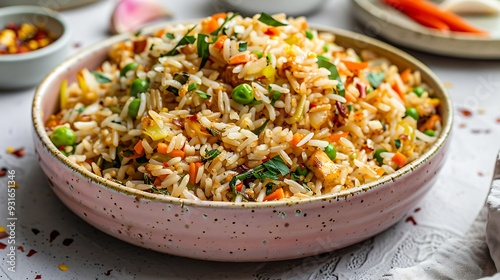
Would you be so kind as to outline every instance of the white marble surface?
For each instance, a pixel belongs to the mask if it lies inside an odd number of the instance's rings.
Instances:
[[[270,263],[218,263],[194,260],[156,253],[127,244],[99,232],[69,211],[52,193],[36,160],[32,142],[31,105],[34,88],[13,92],[0,92],[0,158],[0,169],[16,170],[16,244],[22,246],[24,251],[16,250],[16,273],[8,272],[8,247],[0,250],[0,279],[36,279],[38,274],[42,279],[287,279],[377,279],[392,267],[410,266],[429,257],[445,239],[464,235],[481,208],[487,195],[497,152],[500,148],[500,64],[496,61],[479,61],[440,57],[413,51],[408,51],[429,66],[448,86],[455,108],[456,115],[450,155],[436,184],[429,194],[396,225],[379,235],[353,246],[324,255],[295,260]],[[72,27],[74,51],[106,38],[110,14],[114,1],[104,0],[94,4],[62,12]],[[367,26],[356,23],[351,15],[349,0],[327,1],[323,9],[309,17],[310,22],[347,29],[376,36]],[[175,17],[170,20],[181,20],[207,16],[219,10],[215,1],[201,0],[164,0],[164,5],[172,11]],[[7,226],[7,177],[0,177],[0,226]],[[19,159],[6,151],[10,148],[25,148],[25,156]],[[459,109],[469,109],[473,116],[465,117]],[[60,271],[58,264],[65,264],[70,270]],[[51,241],[50,236],[55,230],[61,234]],[[69,245],[62,244],[65,239],[74,241]],[[29,250],[37,250],[32,256],[28,257]],[[0,242],[6,244],[9,238],[2,238]]]

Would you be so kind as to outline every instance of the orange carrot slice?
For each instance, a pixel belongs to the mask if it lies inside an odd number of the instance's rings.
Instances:
[[[283,188],[279,188],[272,193],[266,196],[265,196],[263,200],[265,201],[278,200],[284,198],[285,196]]]

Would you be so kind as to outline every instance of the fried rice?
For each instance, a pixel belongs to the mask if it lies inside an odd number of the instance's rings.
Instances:
[[[399,69],[388,60],[369,50],[356,51],[335,43],[335,35],[310,29],[305,17],[287,18],[285,14],[268,15],[264,13],[249,17],[228,13],[214,15],[195,23],[170,25],[151,34],[137,34],[111,47],[108,59],[97,69],[81,69],[73,83],[61,85],[60,111],[47,119],[46,130],[54,143],[71,161],[93,173],[131,188],[186,199],[215,201],[258,202],[284,199],[295,200],[335,193],[373,181],[402,167],[417,158],[431,146],[442,129],[438,109],[440,101],[432,97],[432,89],[422,82],[420,73],[411,69]],[[54,140],[61,126],[74,134],[74,140],[66,143]]]

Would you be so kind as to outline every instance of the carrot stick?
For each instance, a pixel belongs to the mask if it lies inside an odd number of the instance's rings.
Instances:
[[[181,150],[175,149],[170,152],[166,154],[172,157],[181,157],[183,159],[185,156],[185,152]]]
[[[397,9],[406,14],[410,13],[417,14],[422,17],[433,18],[441,21],[449,26],[450,30],[455,31],[462,32],[466,32],[481,36],[488,36],[488,33],[473,26],[457,15],[453,13],[441,10],[438,6],[434,4],[424,0],[382,0],[387,4]]]
[[[407,101],[406,100],[406,98],[405,94],[407,90],[407,88],[406,86],[399,75],[395,75],[394,78],[395,80],[393,84],[392,83],[392,87],[396,92],[403,102]]]
[[[189,177],[189,182],[193,184],[195,183],[196,169],[196,164],[193,162],[192,161],[189,165],[189,173],[190,179]]]
[[[450,27],[445,23],[439,19],[437,18],[431,17],[416,13],[407,11],[406,14],[408,16],[418,23],[424,26],[442,31],[449,31]]]
[[[163,154],[167,154],[168,145],[164,143],[158,143],[157,149],[158,153]]]
[[[134,151],[138,154],[140,155],[144,154],[144,148],[142,144],[142,140],[139,140],[134,147]]]
[[[426,122],[419,127],[419,130],[423,132],[424,131],[429,129],[430,130],[434,129],[435,127],[436,122],[440,120],[440,119],[439,115],[432,115]]]
[[[292,146],[297,147],[297,145],[304,137],[304,135],[300,133],[295,133],[293,136],[292,140],[291,142]]]
[[[411,74],[411,70],[410,68],[406,68],[400,75],[401,79],[404,84],[408,83],[409,78]]]
[[[225,41],[228,37],[225,35],[221,35],[221,36],[217,38],[216,42],[214,43],[214,47],[220,50],[221,48],[222,50]]]
[[[162,181],[160,177],[156,177],[153,183],[154,186],[160,186]]]
[[[402,153],[398,152],[396,152],[396,153],[392,158],[391,160],[395,163],[400,167],[404,166],[406,163],[407,158]]]
[[[343,132],[339,133],[335,133],[330,135],[329,137],[329,141],[332,142],[337,142],[339,141],[341,137],[345,137],[348,136],[349,132]]]
[[[342,63],[352,72],[362,70],[368,67],[368,63],[364,62],[356,62],[344,60],[342,60]]]
[[[203,29],[207,31],[209,33],[211,33],[216,30],[219,26],[218,21],[212,17],[206,20],[202,21],[202,25]]]
[[[258,59],[257,55],[256,55],[252,53],[244,53],[231,57],[228,63],[228,64],[232,65],[237,64],[242,64],[250,61],[254,61]]]
[[[266,201],[277,200],[281,199],[285,197],[284,193],[283,188],[279,188],[272,193],[264,197],[263,201]]]

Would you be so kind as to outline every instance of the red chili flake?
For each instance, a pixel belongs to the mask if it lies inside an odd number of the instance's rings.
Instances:
[[[73,48],[80,48],[81,47],[81,43],[80,42],[76,42],[73,44]]]
[[[414,212],[418,212],[422,209],[419,207],[415,209]]]
[[[172,121],[173,124],[180,128],[184,128],[184,124],[183,121],[178,118],[174,118]]]
[[[5,238],[9,236],[6,232],[0,232],[0,239],[1,239]]]
[[[162,162],[163,166],[166,168],[170,167],[169,166],[168,162]]]
[[[499,124],[500,124],[500,118],[499,116],[496,120],[496,123]]]
[[[187,117],[187,118],[192,121],[196,121],[198,119],[197,116],[198,115],[194,115]]]
[[[472,112],[470,110],[466,109],[458,109],[458,110],[463,116],[468,117],[472,116]]]
[[[21,148],[17,149],[12,152],[12,155],[17,156],[15,157],[22,158],[25,154],[25,150],[22,146]]]
[[[481,171],[479,171],[477,172],[478,176],[483,177],[484,175],[485,174]]]
[[[27,257],[30,257],[37,253],[37,251],[32,249],[31,248],[27,255]]]
[[[358,83],[360,82],[356,83],[356,88],[358,89],[359,93],[360,93],[359,98],[365,98],[366,96],[366,86],[362,83]]]
[[[412,222],[413,225],[417,225],[417,223],[413,217],[411,216],[410,216],[404,221],[407,222]]]
[[[309,107],[311,109],[317,106],[317,104],[315,103],[311,103]]]
[[[40,275],[36,275],[34,279],[42,279],[42,276]]]
[[[0,242],[0,249],[2,249],[2,250],[6,248],[8,246],[5,244]]]
[[[466,126],[466,124],[464,123],[460,123],[459,126],[459,128],[465,128]]]
[[[104,273],[105,274],[103,275],[110,276],[112,269],[108,270],[108,271]]]
[[[67,239],[64,239],[62,243],[64,246],[68,246],[72,244],[74,240],[70,238],[65,238]]]
[[[36,229],[37,228],[32,228],[31,230],[36,236],[39,232],[40,234],[40,230]]]
[[[0,171],[0,177],[2,177],[6,176],[7,172],[7,168],[1,168]]]
[[[60,234],[57,230],[53,230],[50,234],[50,237],[49,242],[53,242],[55,238],[57,238]]]
[[[23,246],[18,246],[18,250],[22,252],[26,252],[25,251]]]

